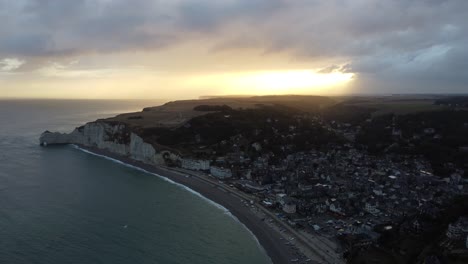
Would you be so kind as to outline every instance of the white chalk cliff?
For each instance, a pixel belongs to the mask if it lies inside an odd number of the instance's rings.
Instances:
[[[46,132],[42,133],[39,140],[42,146],[62,144],[76,144],[105,150],[140,161],[151,164],[163,164],[164,160],[161,152],[156,151],[154,147],[150,144],[145,142],[141,137],[131,131],[123,124],[110,124],[110,123],[95,121],[97,122],[92,122],[76,129],[70,133]]]

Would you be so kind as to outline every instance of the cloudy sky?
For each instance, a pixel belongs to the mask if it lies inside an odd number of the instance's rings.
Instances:
[[[332,94],[357,93],[468,93],[468,0],[231,0],[0,0],[0,97],[110,98],[193,98],[202,95],[246,94]]]

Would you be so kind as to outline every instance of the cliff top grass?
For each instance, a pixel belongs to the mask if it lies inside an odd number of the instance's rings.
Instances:
[[[148,128],[177,128],[193,118],[214,112],[218,109],[225,107],[235,109],[254,109],[263,106],[270,106],[279,105],[289,107],[304,112],[312,113],[321,112],[324,116],[331,115],[335,112],[342,114],[355,115],[364,115],[368,118],[390,113],[403,114],[432,111],[437,111],[447,109],[446,105],[435,104],[437,101],[447,97],[442,95],[412,95],[380,96],[356,96],[334,97],[317,96],[295,95],[284,95],[280,96],[229,97],[222,97],[208,98],[196,100],[186,100],[172,101],[160,106],[148,107],[139,112],[129,113],[122,114],[105,120],[109,122],[119,122],[127,124],[131,127]],[[341,108],[347,108],[346,112]]]
[[[121,122],[134,127],[139,127],[143,128],[156,127],[174,128],[181,125],[195,117],[204,115],[214,111],[205,111],[195,110],[197,106],[227,106],[233,109],[251,109],[263,106],[281,105],[290,107],[307,112],[316,111],[322,107],[334,104],[335,101],[331,98],[319,96],[303,96],[290,95],[286,96],[262,96],[235,98],[228,97],[224,98],[215,98],[195,100],[188,100],[172,101],[160,106],[152,107],[147,107],[140,112],[128,113],[122,114],[112,118],[106,119],[106,121],[115,122]]]

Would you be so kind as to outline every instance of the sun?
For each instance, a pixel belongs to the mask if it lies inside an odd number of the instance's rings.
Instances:
[[[353,75],[352,73],[343,73],[337,72],[325,74],[318,73],[308,70],[290,70],[286,71],[268,71],[249,74],[237,77],[232,83],[235,87],[235,89],[243,89],[240,87],[244,87],[251,91],[273,93],[285,93],[283,92],[302,90],[308,89],[316,91],[347,83],[352,79]]]
[[[191,79],[190,83],[195,86],[212,87],[222,87],[222,94],[262,95],[271,94],[290,94],[294,93],[301,94],[310,94],[335,93],[342,90],[354,77],[354,73],[331,72],[333,73],[320,73],[310,70],[280,70],[276,71],[257,71],[237,73],[229,73],[201,76]]]

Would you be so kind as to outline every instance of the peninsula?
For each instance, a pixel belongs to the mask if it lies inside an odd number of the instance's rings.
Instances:
[[[88,123],[67,134],[46,131],[40,137],[40,145],[72,144],[91,152],[109,157],[141,168],[184,185],[226,208],[255,235],[274,263],[356,263],[373,255],[391,262],[403,262],[430,257],[435,246],[425,244],[424,240],[430,237],[437,241],[450,225],[456,230],[453,236],[448,230],[447,238],[451,245],[468,236],[463,228],[466,212],[466,199],[468,184],[465,167],[468,160],[466,152],[468,127],[466,105],[450,103],[453,98],[440,96],[372,97],[262,96],[237,98],[215,98],[170,102],[161,106],[144,108],[141,112],[124,114]],[[466,258],[466,252],[455,256],[451,252],[444,257]],[[439,151],[450,156],[436,156],[433,151]],[[396,245],[395,241],[405,241],[413,245],[402,244]]]

